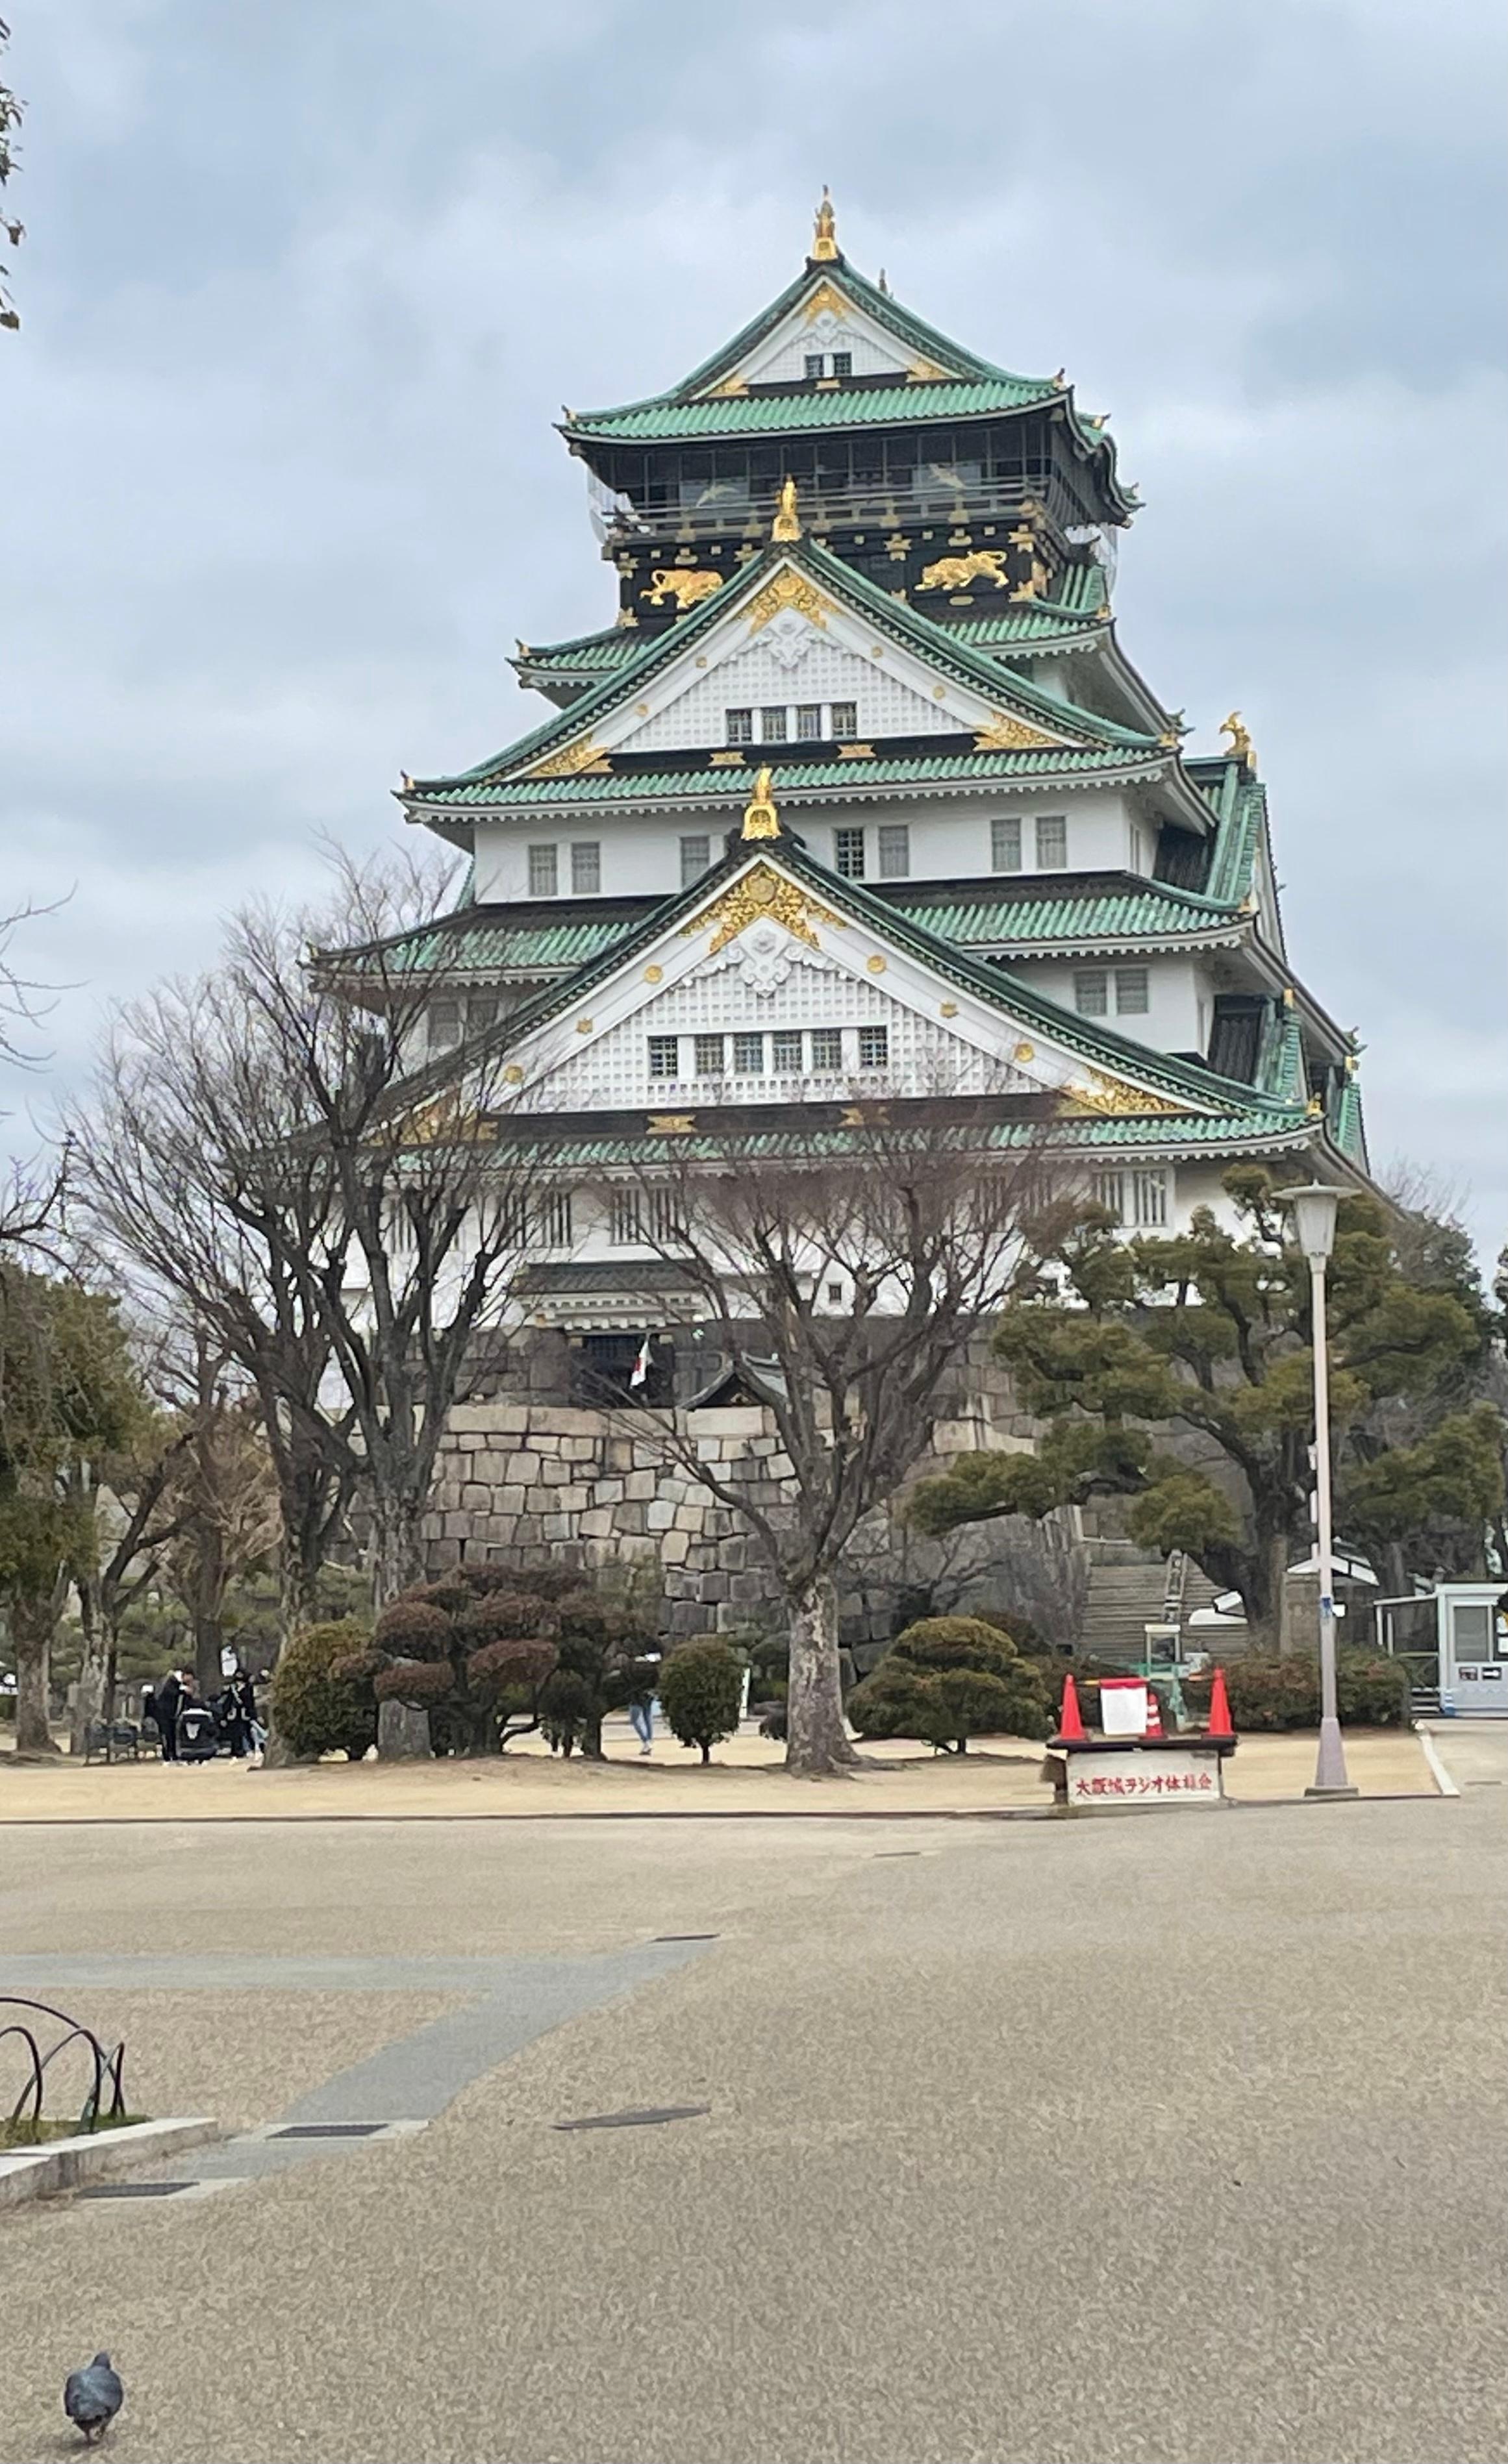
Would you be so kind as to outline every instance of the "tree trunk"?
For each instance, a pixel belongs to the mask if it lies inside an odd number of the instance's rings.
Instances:
[[[1281,1654],[1285,1648],[1284,1619],[1282,1614],[1289,1550],[1287,1533],[1258,1533],[1248,1578],[1240,1585],[1252,1647],[1258,1652]]]
[[[94,1581],[89,1578],[78,1585],[82,1652],[70,1727],[70,1754],[81,1757],[87,1753],[90,1726],[107,1716],[104,1705],[106,1674]]]
[[[795,1774],[809,1775],[845,1771],[856,1765],[859,1759],[846,1732],[841,1697],[836,1588],[830,1574],[820,1574],[790,1600],[790,1631],[787,1770]]]
[[[424,1568],[420,1520],[397,1503],[379,1500],[374,1518],[371,1566],[374,1606],[378,1613],[402,1592],[423,1578]],[[433,1752],[429,1712],[389,1699],[378,1705],[378,1753],[381,1760],[427,1758]]]
[[[18,1756],[50,1757],[60,1751],[52,1735],[49,1712],[50,1678],[50,1651],[53,1629],[51,1595],[47,1598],[18,1601],[12,1609],[11,1623],[16,1673],[15,1749]]]

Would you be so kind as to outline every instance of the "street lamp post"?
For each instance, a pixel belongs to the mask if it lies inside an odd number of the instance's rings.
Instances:
[[[1326,1307],[1326,1269],[1333,1246],[1340,1192],[1318,1182],[1274,1193],[1278,1201],[1291,1207],[1297,1238],[1311,1272],[1317,1500],[1317,1558],[1320,1625],[1321,1717],[1315,1781],[1305,1794],[1320,1797],[1356,1797],[1360,1792],[1348,1782],[1338,1707],[1333,1559],[1331,1478]]]

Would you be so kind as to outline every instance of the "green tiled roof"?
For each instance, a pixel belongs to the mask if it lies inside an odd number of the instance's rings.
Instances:
[[[1183,940],[1195,934],[1239,930],[1239,913],[1198,895],[1150,882],[1143,887],[1080,891],[1067,895],[1045,889],[1027,898],[974,896],[959,900],[896,899],[898,909],[942,939],[965,946],[1037,942],[1075,945],[1095,941],[1113,943],[1157,938]]]
[[[782,294],[686,379],[662,395],[604,410],[567,413],[561,432],[580,441],[656,442],[701,436],[739,436],[898,423],[906,425],[1050,405],[1063,407],[1075,440],[1087,455],[1099,461],[1107,495],[1127,517],[1138,500],[1116,478],[1114,442],[1076,411],[1072,389],[1053,378],[1025,378],[965,350],[873,285],[841,256],[832,262],[808,267]],[[944,378],[829,392],[707,396],[707,391],[821,281],[832,281],[908,349],[946,369]]]
[[[688,402],[653,401],[612,411],[576,414],[565,431],[571,437],[610,442],[663,442],[789,433],[962,419],[1061,400],[1053,388],[1017,378],[992,377],[967,381],[944,380],[815,393],[750,394]]]
[[[537,1147],[545,1165],[556,1160],[562,1169],[606,1168],[678,1160],[704,1162],[735,1153],[751,1158],[811,1157],[854,1152],[862,1135],[843,1129],[789,1124],[788,1114],[768,1130],[742,1122],[721,1133],[700,1130],[670,1139],[645,1131],[605,1133],[585,1114],[580,1136],[562,1133],[557,1119],[533,1126],[525,1113],[499,1117],[502,1133]],[[1288,1152],[1306,1143],[1314,1126],[1291,1114],[1275,1119],[1234,1111],[1227,1115],[1179,1115],[1122,1117],[1078,1115],[1052,1118],[1050,1138],[1054,1149],[1167,1154],[1227,1152],[1237,1148]],[[1043,1133],[1039,1122],[1011,1119],[959,1128],[959,1146],[1001,1153],[1037,1143]],[[625,1261],[625,1274],[634,1272],[632,1262]]]
[[[1154,737],[1134,732],[1003,671],[982,651],[895,598],[831,552],[806,539],[789,545],[772,543],[739,577],[665,632],[645,639],[631,659],[542,726],[464,774],[417,781],[405,800],[437,798],[449,803],[479,801],[467,792],[481,782],[490,788],[499,777],[537,766],[543,758],[588,734],[593,722],[619,706],[649,678],[678,659],[725,618],[730,601],[752,597],[764,574],[787,561],[804,568],[818,583],[881,631],[903,640],[928,664],[993,702],[1098,745],[1122,748],[1131,756],[1164,758]],[[552,798],[562,795],[562,781],[543,781]],[[584,780],[567,780],[568,802]],[[1072,752],[1051,758],[1072,761]]]
[[[770,763],[777,803],[835,789],[853,793],[866,788],[1103,775],[1138,775],[1166,762],[1171,756],[1154,749],[1094,746],[925,756]],[[499,811],[577,803],[631,805],[647,802],[696,801],[724,803],[730,826],[747,800],[754,768],[720,768],[543,778],[478,778],[455,781],[420,782],[418,795],[453,809]]]
[[[521,646],[510,663],[518,670],[588,676],[616,673],[629,665],[647,643],[633,629],[615,626],[597,632],[545,646]]]

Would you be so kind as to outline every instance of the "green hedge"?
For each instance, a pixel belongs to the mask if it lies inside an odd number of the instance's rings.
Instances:
[[[1302,1654],[1283,1656],[1248,1655],[1232,1659],[1225,1668],[1232,1723],[1237,1732],[1315,1728],[1320,1718],[1319,1661]],[[1342,1724],[1358,1727],[1407,1727],[1409,1714],[1409,1673],[1400,1661],[1360,1650],[1340,1652],[1337,1664],[1338,1709]],[[1205,1673],[1184,1681],[1185,1702],[1196,1719],[1207,1716],[1212,1675]]]
[[[371,1627],[366,1619],[348,1618],[306,1626],[292,1636],[274,1672],[271,1690],[273,1720],[279,1738],[299,1757],[315,1757],[341,1749],[357,1762],[376,1741],[376,1716],[369,1688],[335,1672],[337,1664],[354,1660],[370,1641]]]

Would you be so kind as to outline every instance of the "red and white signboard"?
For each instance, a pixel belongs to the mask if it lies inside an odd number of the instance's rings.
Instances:
[[[1171,1749],[1158,1753],[1093,1752],[1072,1754],[1067,1757],[1067,1802],[1071,1809],[1102,1810],[1166,1805],[1213,1805],[1224,1801],[1220,1760],[1216,1755]]]

